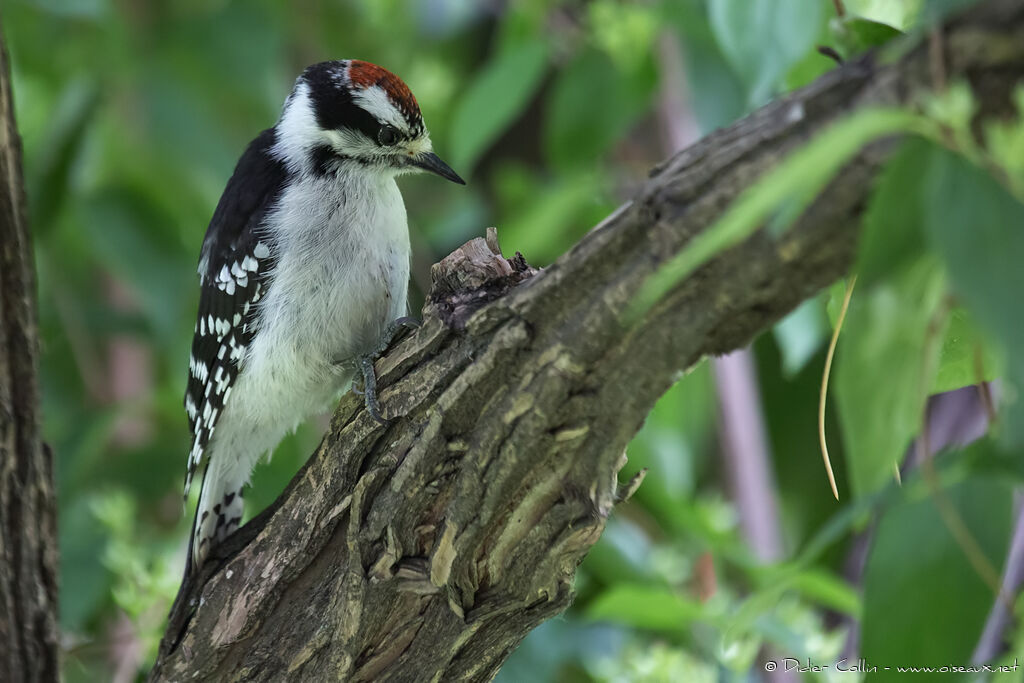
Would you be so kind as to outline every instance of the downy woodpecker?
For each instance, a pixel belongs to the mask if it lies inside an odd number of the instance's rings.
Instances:
[[[415,98],[401,80],[383,68],[363,61],[345,60],[313,64],[298,78],[276,124],[251,142],[236,166],[207,229],[199,260],[200,299],[185,399],[192,439],[185,484],[186,499],[195,471],[205,467],[186,571],[197,569],[214,546],[239,527],[243,510],[242,494],[256,462],[303,420],[323,409],[343,392],[357,371],[363,371],[367,407],[378,420],[371,359],[394,331],[393,322],[406,314],[410,248],[405,208],[394,177],[423,169],[462,185],[462,179],[434,153]]]

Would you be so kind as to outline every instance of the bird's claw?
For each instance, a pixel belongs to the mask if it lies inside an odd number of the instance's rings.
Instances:
[[[380,343],[371,354],[374,360],[380,357],[398,336],[403,329],[417,329],[422,323],[415,318],[410,316],[403,316],[392,321],[385,330],[382,336]]]
[[[366,409],[370,416],[381,425],[386,425],[391,422],[382,415],[377,397],[376,377],[374,367],[374,363],[387,349],[403,329],[414,329],[420,326],[421,322],[412,317],[406,316],[394,320],[387,328],[378,347],[374,351],[359,358],[358,363],[362,374],[363,388],[361,392],[357,390],[354,382],[352,388],[355,393],[363,395]]]
[[[375,358],[371,355],[365,355],[359,358],[359,366],[363,376],[363,391],[362,393],[366,410],[375,421],[382,425],[386,425],[390,422],[381,414],[379,404],[376,393],[376,378],[373,364]]]

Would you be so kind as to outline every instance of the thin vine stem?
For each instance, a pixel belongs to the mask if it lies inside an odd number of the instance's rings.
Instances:
[[[818,426],[819,441],[825,468],[834,498],[839,501],[839,495],[835,478],[828,451],[825,430],[825,419],[828,384],[835,351],[840,333],[845,319],[856,282],[857,276],[853,275],[847,284],[842,304],[829,345],[824,368],[819,397]]]

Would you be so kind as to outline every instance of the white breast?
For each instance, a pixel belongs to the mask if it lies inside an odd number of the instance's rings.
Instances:
[[[264,419],[287,416],[290,428],[336,396],[350,379],[352,371],[339,368],[338,361],[351,360],[374,349],[389,323],[406,313],[410,247],[404,202],[393,178],[363,173],[352,175],[342,173],[337,176],[307,177],[288,188],[266,226],[279,259],[267,294],[259,304],[257,331],[244,359],[232,401],[248,394],[259,398],[252,407]]]

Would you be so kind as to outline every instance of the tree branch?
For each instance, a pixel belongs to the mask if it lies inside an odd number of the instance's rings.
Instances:
[[[660,394],[701,357],[736,349],[848,269],[872,179],[894,144],[892,140],[872,145],[842,171],[785,235],[775,239],[762,231],[699,268],[630,328],[619,320],[644,279],[714,221],[745,187],[829,123],[861,105],[909,103],[928,83],[928,52],[918,48],[891,65],[861,59],[705,139],[657,168],[634,201],[620,208],[548,269],[533,271],[520,256],[507,261],[481,240],[470,242],[435,266],[423,326],[377,363],[385,410],[398,419],[379,428],[351,395],[343,399],[319,448],[274,506],[229,539],[220,566],[209,566],[179,597],[151,680],[299,680],[330,675],[352,681],[488,680],[529,630],[568,607],[575,568],[601,534],[608,514],[628,490],[616,483],[626,447]],[[948,75],[971,79],[986,115],[1010,112],[1009,93],[1024,72],[1024,7],[1009,0],[982,5],[949,26],[945,44]]]
[[[38,342],[33,249],[26,216],[21,163],[21,146],[15,123],[8,57],[5,47],[0,40],[0,679],[7,681],[58,681],[56,611],[57,599],[56,509],[51,454],[41,441],[38,415],[39,393],[37,380]]]

